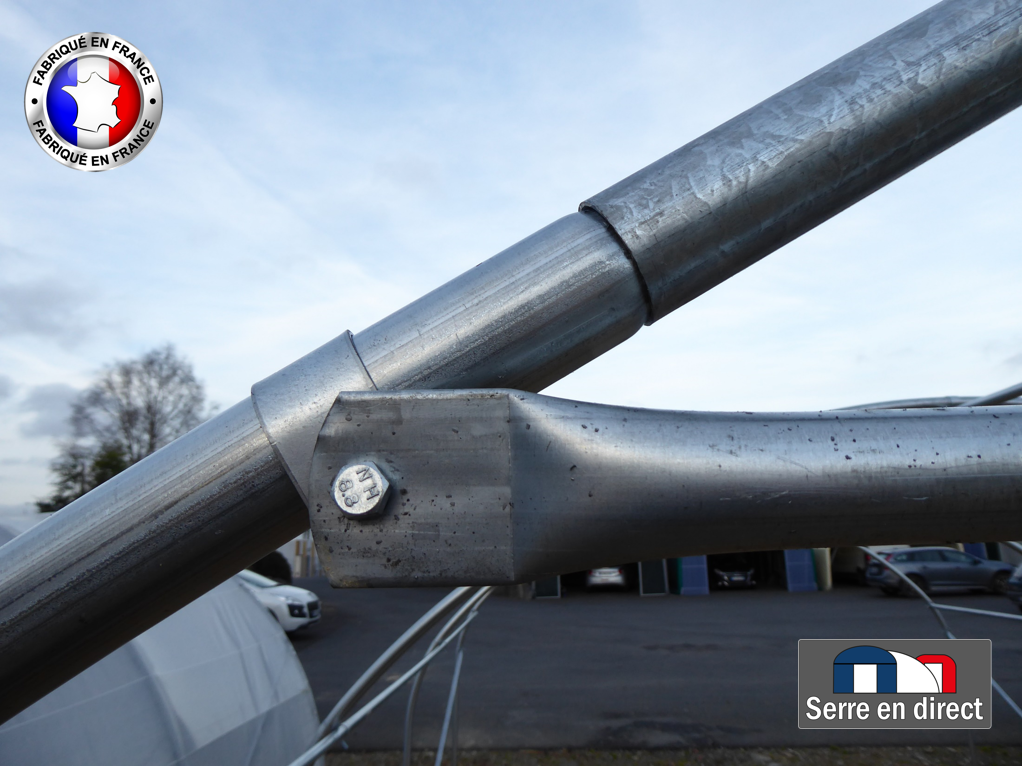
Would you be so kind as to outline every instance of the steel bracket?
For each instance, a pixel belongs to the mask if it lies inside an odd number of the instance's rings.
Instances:
[[[601,566],[690,554],[886,543],[1010,539],[1022,536],[1022,407],[836,411],[801,413],[712,413],[657,411],[576,402],[510,390],[348,392],[338,396],[318,436],[310,475],[310,520],[318,551],[334,586],[381,586],[506,584]],[[372,462],[389,484],[390,498],[370,516],[353,518],[339,507],[334,485],[342,469]]]

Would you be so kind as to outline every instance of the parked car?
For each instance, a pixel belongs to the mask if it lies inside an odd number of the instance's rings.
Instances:
[[[893,551],[883,554],[885,559],[896,567],[925,592],[933,588],[959,588],[980,589],[995,593],[1005,593],[1013,569],[1011,565],[998,561],[987,561],[952,548],[940,547],[921,547]],[[879,586],[884,593],[891,595],[901,592],[909,594],[913,591],[893,572],[875,560],[871,560],[866,573],[867,583]]]
[[[1008,598],[1022,611],[1022,565],[1019,565],[1015,570],[1007,582],[1005,592]]]
[[[733,589],[752,588],[756,587],[755,574],[755,569],[745,554],[739,553],[735,554],[719,554],[708,557],[708,563],[712,565],[711,585],[717,589]]]
[[[624,567],[604,567],[587,571],[586,584],[586,588],[609,587],[627,588],[627,579]]]
[[[714,568],[714,583],[716,588],[721,589],[750,588],[756,587],[756,582],[754,578],[755,570],[751,568],[747,569],[731,570],[725,570]]]
[[[870,562],[868,557],[863,551],[856,547],[837,547],[832,550],[832,558],[831,562],[833,582],[838,583],[855,584],[864,586],[868,585],[866,578],[866,571]],[[885,552],[902,549],[908,546],[903,545],[882,545],[872,546],[873,550],[880,552]]]
[[[283,585],[269,578],[249,570],[244,570],[236,576],[240,582],[270,613],[288,634],[319,621],[321,615],[319,598],[311,591],[290,585]]]

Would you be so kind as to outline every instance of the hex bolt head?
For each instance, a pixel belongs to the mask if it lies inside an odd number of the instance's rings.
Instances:
[[[386,507],[390,492],[390,484],[375,463],[368,461],[347,464],[339,471],[332,484],[332,496],[343,514],[351,518],[360,519],[370,518],[380,515]]]

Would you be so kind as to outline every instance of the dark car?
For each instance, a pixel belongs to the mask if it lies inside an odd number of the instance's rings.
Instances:
[[[1007,583],[1005,592],[1008,598],[1022,611],[1022,565],[1019,565],[1014,571]]]
[[[963,588],[984,590],[995,593],[1005,593],[1013,569],[1011,565],[998,561],[987,561],[952,548],[940,547],[922,547],[891,551],[883,555],[886,561],[896,567],[925,592],[933,588]],[[911,589],[893,572],[875,560],[871,560],[866,572],[867,583],[879,586],[884,593],[891,595],[901,592],[911,594]]]
[[[726,570],[714,569],[714,577],[715,587],[719,589],[750,588],[754,588],[756,584],[754,577],[755,570],[753,569],[735,571],[736,570]]]
[[[754,578],[755,570],[749,563],[745,556],[741,554],[725,554],[712,557],[713,586],[717,589],[753,588],[757,585]]]

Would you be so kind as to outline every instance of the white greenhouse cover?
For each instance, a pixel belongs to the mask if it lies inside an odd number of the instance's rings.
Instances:
[[[278,766],[289,763],[314,742],[318,721],[314,700],[301,663],[282,629],[243,587],[231,579],[174,614],[86,670],[0,727],[0,764],[26,766],[64,764],[90,766],[161,766],[175,764],[191,766]],[[24,525],[0,519],[0,545],[24,529]]]

